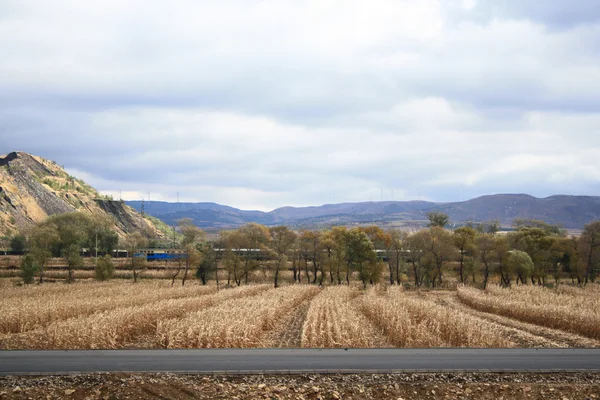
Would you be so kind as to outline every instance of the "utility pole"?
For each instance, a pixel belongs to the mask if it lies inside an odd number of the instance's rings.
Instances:
[[[96,266],[98,262],[98,233],[96,229],[95,234],[95,250]]]
[[[145,214],[145,209],[144,200],[142,197],[141,204],[141,212],[142,218]]]

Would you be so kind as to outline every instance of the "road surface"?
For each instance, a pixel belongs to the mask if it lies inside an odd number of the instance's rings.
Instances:
[[[0,375],[43,374],[65,374],[103,372],[152,372],[249,374],[272,373],[371,373],[477,371],[543,372],[558,371],[589,371],[600,372],[600,349],[348,349],[204,349],[200,350],[136,350],[0,351]]]

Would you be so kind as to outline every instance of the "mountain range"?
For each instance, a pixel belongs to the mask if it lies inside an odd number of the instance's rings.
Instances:
[[[87,183],[70,175],[56,163],[37,156],[21,152],[13,152],[0,157],[0,240],[6,238],[53,215],[76,211],[106,216],[113,222],[115,231],[121,236],[131,232],[140,231],[155,237],[164,237],[166,230],[183,218],[190,218],[197,226],[210,231],[234,228],[252,221],[266,225],[286,225],[298,228],[314,228],[338,225],[379,225],[385,227],[411,227],[418,228],[426,225],[428,212],[439,211],[448,214],[453,224],[498,220],[503,226],[510,226],[516,218],[540,220],[569,229],[579,230],[591,221],[600,219],[600,196],[573,196],[561,195],[539,198],[524,194],[501,194],[485,196],[461,202],[439,203],[423,201],[388,201],[330,204],[308,207],[282,207],[269,212],[241,210],[233,207],[208,202],[193,203],[144,202],[143,214],[141,201],[116,201],[101,195]]]
[[[428,222],[427,213],[437,211],[448,214],[452,223],[457,224],[497,220],[504,226],[510,226],[515,219],[532,219],[541,220],[551,224],[557,224],[567,229],[582,229],[584,225],[594,220],[600,219],[600,196],[576,196],[558,195],[545,198],[538,198],[525,194],[498,194],[484,196],[461,202],[439,203],[423,201],[393,201],[346,203],[307,207],[282,207],[269,212],[242,210],[214,203],[192,203],[144,202],[145,212],[160,219],[170,225],[176,224],[179,219],[190,218],[196,225],[205,229],[221,229],[234,228],[246,223],[253,222],[269,225],[284,225],[310,228],[337,225],[373,224],[384,226],[422,227]],[[140,212],[142,201],[128,201],[127,204]]]

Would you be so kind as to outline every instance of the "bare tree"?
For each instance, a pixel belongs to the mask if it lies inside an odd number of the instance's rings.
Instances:
[[[185,252],[185,267],[182,279],[182,286],[184,286],[187,279],[189,270],[192,265],[197,265],[201,260],[201,255],[196,247],[204,240],[205,236],[204,232],[193,224],[192,220],[188,218],[185,218],[178,221],[179,229],[183,237],[181,244]]]
[[[128,252],[128,254],[130,257],[130,262],[129,266],[132,271],[133,275],[134,283],[137,283],[138,275],[138,271],[146,267],[146,261],[145,257],[140,256],[136,256],[137,251],[147,246],[148,240],[142,234],[138,232],[134,232],[127,235],[123,243]]]

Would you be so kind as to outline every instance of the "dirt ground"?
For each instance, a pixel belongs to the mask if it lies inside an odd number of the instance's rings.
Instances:
[[[103,374],[64,376],[22,377],[0,377],[0,399],[100,399],[104,400],[121,399],[322,399],[496,399],[600,399],[600,374],[581,373],[577,374],[462,374],[329,375],[284,375],[218,376],[156,374]]]

